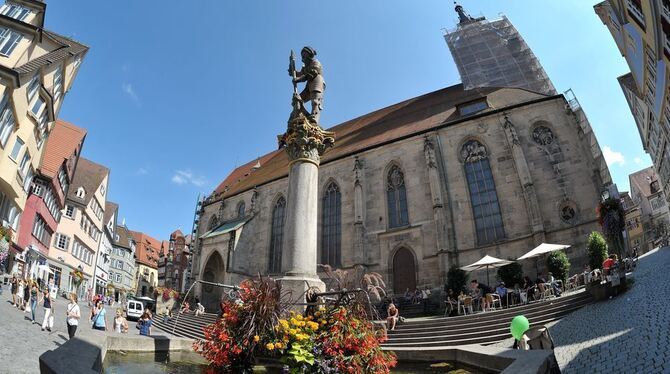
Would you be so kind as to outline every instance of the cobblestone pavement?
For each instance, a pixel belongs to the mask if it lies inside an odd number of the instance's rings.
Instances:
[[[588,305],[558,321],[548,325],[556,346],[555,353],[563,374],[578,373],[656,373],[670,374],[670,277],[668,273],[670,269],[670,248],[666,248],[650,253],[640,260],[634,275],[634,285],[628,292],[610,300]],[[496,346],[511,347],[513,340],[497,343]]]
[[[11,305],[11,295],[8,287],[3,287],[3,292],[0,296],[0,374],[29,373],[39,373],[39,356],[46,351],[55,349],[67,341],[68,337],[65,319],[67,300],[60,298],[55,301],[54,327],[51,332],[40,330],[44,315],[44,308],[38,307],[35,320],[40,324],[32,324],[28,313],[22,311]],[[105,332],[93,330],[87,318],[91,310],[85,304],[80,302],[81,313],[83,317],[76,334],[78,336],[91,336],[95,334],[115,334],[111,331]],[[112,323],[112,316],[116,308],[107,307],[107,323]],[[131,325],[130,334],[137,334],[136,330]]]

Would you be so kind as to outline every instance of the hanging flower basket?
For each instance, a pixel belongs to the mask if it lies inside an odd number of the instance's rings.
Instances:
[[[77,270],[70,272],[70,274],[74,283],[76,287],[79,287],[83,281],[84,279],[84,275],[81,271]]]

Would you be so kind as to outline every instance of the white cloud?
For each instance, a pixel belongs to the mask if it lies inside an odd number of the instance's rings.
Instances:
[[[122,87],[123,92],[127,94],[135,103],[139,105],[140,104],[140,100],[131,83],[124,83],[123,82]]]
[[[640,165],[642,163],[642,159],[639,157],[635,157],[634,159],[634,163],[638,165]]]
[[[135,173],[135,175],[139,175],[138,176],[142,175],[146,175],[148,172],[148,170],[142,167],[140,167]]]
[[[608,146],[604,146],[602,152],[603,150],[603,155],[608,166],[612,166],[616,164],[619,164],[619,166],[623,166],[625,163],[625,159],[624,155],[620,152],[615,151],[613,150]]]
[[[171,179],[172,182],[179,185],[191,184],[198,187],[202,187],[206,182],[205,178],[201,176],[195,176],[189,168],[185,170],[177,170]]]

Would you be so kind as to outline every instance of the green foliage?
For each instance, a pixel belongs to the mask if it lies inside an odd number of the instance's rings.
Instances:
[[[468,274],[464,271],[459,268],[454,264],[449,270],[447,274],[447,289],[451,288],[457,295],[461,291],[466,291],[466,286],[468,279]]]
[[[314,364],[315,360],[314,354],[311,352],[312,344],[307,344],[293,343],[288,351],[288,355],[282,361],[289,364],[293,367],[292,372],[299,373],[301,372],[300,369],[303,363],[309,364],[311,366]]]
[[[595,231],[590,234],[587,246],[587,250],[588,254],[589,262],[591,269],[598,269],[602,267],[602,264],[608,256],[608,250],[606,241],[600,233]]]
[[[562,251],[555,251],[550,254],[547,259],[547,266],[549,270],[554,276],[556,279],[560,279],[564,282],[566,281],[569,275],[570,263],[566,254]]]
[[[513,262],[498,269],[497,273],[499,278],[505,283],[506,287],[512,287],[516,284],[523,285],[523,274],[522,265],[517,262]]]
[[[9,229],[2,226],[0,226],[0,238],[4,237],[7,241],[11,243],[11,232]]]

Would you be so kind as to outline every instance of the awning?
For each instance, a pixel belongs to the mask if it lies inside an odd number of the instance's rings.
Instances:
[[[461,267],[462,270],[467,271],[473,271],[485,268],[487,269],[491,267],[495,268],[504,266],[513,262],[514,261],[504,260],[487,255],[476,262],[472,264]]]
[[[237,230],[240,228],[254,216],[250,216],[232,220],[222,224],[216,228],[202,235],[203,239],[217,236],[225,234],[231,231]]]
[[[532,250],[517,259],[517,261],[535,257],[551,252],[568,248],[571,246],[569,245],[553,244],[543,243],[538,246]]]

